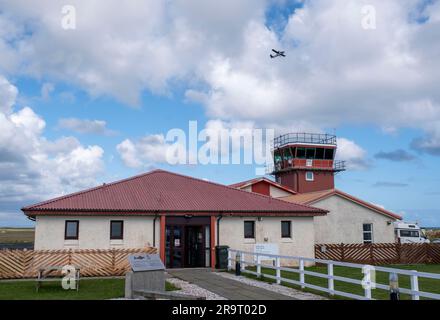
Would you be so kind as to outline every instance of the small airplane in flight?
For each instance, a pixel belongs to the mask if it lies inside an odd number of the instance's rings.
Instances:
[[[285,57],[286,57],[285,52],[286,51],[278,51],[274,49],[271,50],[276,54],[272,55],[274,54],[270,54],[270,56],[272,59],[280,56]]]

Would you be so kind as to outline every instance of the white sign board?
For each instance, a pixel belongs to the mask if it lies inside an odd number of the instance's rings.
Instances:
[[[258,244],[255,244],[254,250],[254,254],[255,253],[259,254],[257,263],[261,263],[262,260],[275,260],[275,258],[267,256],[264,256],[264,254],[278,255],[279,253],[278,245],[273,243],[262,243]]]

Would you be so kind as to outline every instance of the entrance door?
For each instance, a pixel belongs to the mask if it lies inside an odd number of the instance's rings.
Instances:
[[[184,226],[167,226],[166,231],[166,266],[173,268],[184,268],[184,252],[185,248],[184,247]]]
[[[166,268],[185,268],[210,267],[211,246],[210,229],[210,217],[166,217],[165,235],[166,235],[165,248]]]
[[[187,226],[185,232],[185,267],[192,268],[205,266],[205,236],[204,231],[205,231],[203,226]]]

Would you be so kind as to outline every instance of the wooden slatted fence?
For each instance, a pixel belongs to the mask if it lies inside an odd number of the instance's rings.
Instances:
[[[315,244],[315,259],[340,261],[364,264],[376,265],[399,264],[440,264],[440,244],[410,244],[388,243],[377,243],[373,244]]]
[[[70,250],[0,250],[0,279],[12,279],[36,277],[38,268],[46,266],[57,266],[72,265],[81,267],[81,276],[120,276],[125,274],[129,269],[128,255],[136,253],[140,253],[157,254],[157,248],[147,247],[148,248],[128,249],[118,249],[98,250],[92,249]]]

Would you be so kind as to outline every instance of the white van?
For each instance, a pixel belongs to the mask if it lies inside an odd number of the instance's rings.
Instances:
[[[417,223],[395,222],[394,224],[396,241],[402,243],[428,243],[430,242],[424,234],[422,230]]]

